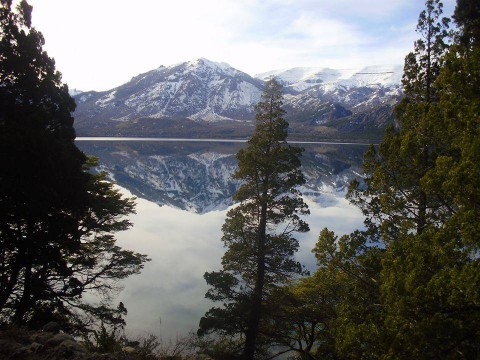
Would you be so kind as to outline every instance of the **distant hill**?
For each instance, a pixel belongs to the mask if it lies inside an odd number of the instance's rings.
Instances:
[[[401,81],[402,67],[371,66],[359,69],[339,70],[324,68],[300,68],[264,73],[253,77],[224,63],[217,63],[202,58],[197,60],[159,68],[134,77],[127,83],[111,90],[102,92],[84,92],[74,95],[77,105],[74,116],[78,136],[134,136],[187,137],[246,137],[253,132],[255,111],[254,106],[260,100],[265,80],[274,75],[284,85],[286,117],[290,124],[292,136],[311,139],[326,138],[380,138],[385,127],[394,121],[392,108],[401,97]]]

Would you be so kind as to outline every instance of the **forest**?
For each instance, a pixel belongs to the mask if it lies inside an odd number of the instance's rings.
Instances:
[[[294,257],[300,245],[294,234],[308,232],[308,208],[297,188],[306,182],[300,168],[302,148],[288,144],[288,123],[284,118],[282,85],[273,78],[266,82],[263,97],[256,107],[256,128],[246,147],[237,153],[238,167],[234,177],[242,182],[222,228],[225,251],[219,271],[205,272],[204,279],[210,288],[205,296],[216,304],[200,319],[198,331],[176,347],[190,352],[158,353],[159,341],[151,337],[134,343],[123,335],[127,310],[123,303],[115,303],[113,297],[121,280],[140,272],[149,257],[120,247],[114,235],[132,226],[129,216],[135,212],[135,199],[126,197],[108,179],[105,173],[93,171],[98,161],[76,148],[73,112],[76,106],[53,61],[43,49],[45,40],[31,23],[32,7],[24,0],[14,9],[11,0],[0,0],[0,285],[0,339],[45,329],[46,324],[57,324],[86,348],[89,353],[67,350],[56,358],[87,359],[90,353],[114,353],[113,358],[149,359],[162,358],[262,359],[285,358],[304,359],[480,359],[480,3],[476,0],[458,0],[452,19],[443,17],[441,0],[426,0],[416,28],[419,38],[405,58],[402,99],[395,109],[396,121],[387,130],[380,145],[371,145],[364,156],[363,178],[350,183],[346,198],[364,213],[364,228],[340,236],[326,228],[321,231],[313,251],[318,263],[314,273],[308,273]],[[46,344],[22,353],[17,358],[42,359],[53,358]],[[96,303],[86,301],[93,292],[100,300]],[[11,356],[4,347],[0,346],[0,355]]]

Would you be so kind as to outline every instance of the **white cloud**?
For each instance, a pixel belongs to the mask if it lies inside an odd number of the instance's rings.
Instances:
[[[342,22],[338,20],[313,16],[312,14],[302,13],[291,25],[287,31],[293,34],[297,34],[309,42],[310,47],[319,48],[337,46],[341,47],[348,46],[358,46],[369,42],[370,41],[369,37],[354,27],[353,25]],[[304,46],[308,44],[303,44]]]
[[[382,63],[386,60],[401,63],[406,52],[412,47],[411,43],[402,47],[390,45],[398,42],[397,37],[414,36],[415,25],[403,32],[396,31],[415,22],[423,4],[417,0],[364,0],[242,0],[182,0],[170,1],[138,0],[134,2],[119,0],[85,0],[76,2],[61,0],[29,0],[34,7],[33,23],[45,35],[47,52],[56,59],[57,67],[64,75],[64,79],[70,86],[86,90],[105,90],[124,83],[134,76],[162,65],[168,65],[201,57],[205,57],[215,61],[225,61],[245,72],[252,74],[277,68],[300,66],[353,66],[360,61],[372,62],[371,52],[376,52],[375,63]],[[447,0],[446,8],[452,8],[454,0]],[[400,57],[393,49],[404,51]]]

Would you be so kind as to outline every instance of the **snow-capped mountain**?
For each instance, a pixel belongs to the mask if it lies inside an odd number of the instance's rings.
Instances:
[[[403,71],[402,66],[370,66],[356,69],[336,69],[313,67],[300,67],[284,70],[278,70],[256,75],[256,77],[265,80],[273,76],[278,79],[283,83],[284,87],[293,89],[299,92],[320,85],[324,92],[330,92],[341,89],[346,90],[353,88],[366,87],[396,87],[400,85]]]
[[[162,66],[156,69],[133,78],[127,83],[109,91],[101,92],[86,92],[75,98],[78,105],[75,116],[81,126],[83,121],[94,127],[97,122],[108,121],[118,124],[125,122],[135,121],[141,118],[160,119],[185,119],[195,121],[212,122],[226,120],[250,120],[253,115],[253,104],[259,101],[262,90],[262,82],[223,63],[217,63],[204,59],[200,59],[193,61],[187,62],[166,67]]]
[[[285,105],[291,119],[297,119],[296,129],[298,133],[307,133],[321,127],[327,127],[326,132],[334,130],[337,135],[348,134],[381,135],[384,127],[393,121],[393,106],[398,102],[402,93],[401,88],[402,66],[369,66],[356,69],[304,68],[295,68],[281,71],[273,71],[257,75],[258,78],[265,80],[273,76],[280,80],[287,92]]]
[[[159,68],[132,78],[128,83],[106,92],[85,92],[75,96],[77,107],[75,114],[77,133],[81,135],[180,136],[246,136],[253,130],[254,105],[260,100],[265,80],[273,75],[284,84],[286,110],[293,134],[329,137],[333,134],[343,136],[349,132],[380,129],[393,119],[391,109],[401,95],[401,67],[368,67],[350,70],[339,70],[323,68],[298,68],[261,74],[254,78],[224,63],[217,63],[202,58],[196,60]]]

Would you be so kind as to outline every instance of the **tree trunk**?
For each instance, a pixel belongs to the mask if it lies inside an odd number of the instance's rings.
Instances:
[[[12,294],[15,284],[17,284],[19,275],[21,270],[21,262],[17,256],[11,267],[10,271],[10,275],[9,277],[6,270],[3,275],[2,283],[0,287],[0,311],[4,308],[8,301],[8,300]]]
[[[13,322],[18,325],[22,325],[24,321],[25,314],[31,305],[32,281],[32,270],[33,266],[32,255],[32,250],[30,244],[34,243],[33,242],[34,235],[33,225],[31,221],[27,221],[27,234],[22,247],[20,251],[24,253],[23,256],[24,260],[24,275],[23,292],[19,302],[16,306],[15,311],[13,318]]]
[[[30,264],[27,264],[25,268],[24,283],[23,289],[23,293],[19,303],[16,307],[16,310],[13,318],[13,322],[17,325],[22,325],[24,322],[24,318],[26,313],[30,306],[31,299],[32,277],[32,269]]]
[[[264,289],[266,264],[265,257],[266,230],[267,214],[267,204],[263,203],[261,207],[261,211],[259,228],[258,245],[257,275],[252,299],[251,308],[247,325],[247,329],[245,342],[244,355],[244,360],[253,360],[255,353],[260,320],[262,316],[262,297]],[[263,196],[267,196],[265,192]]]

